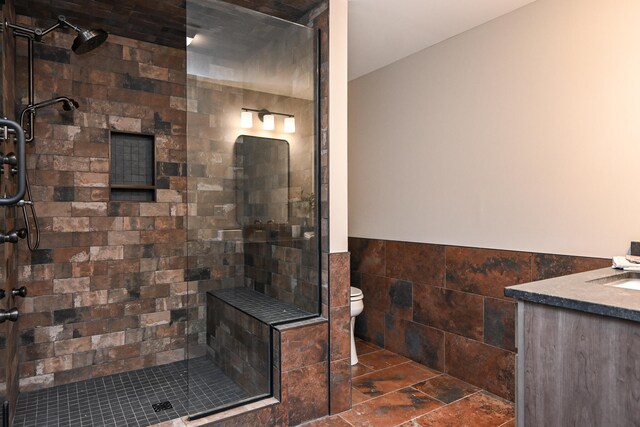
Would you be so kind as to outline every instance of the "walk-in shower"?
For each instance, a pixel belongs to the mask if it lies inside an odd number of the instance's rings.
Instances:
[[[16,38],[16,117],[26,132],[29,188],[21,204],[26,210],[38,206],[39,221],[25,214],[28,244],[16,244],[16,279],[30,290],[23,301],[17,301],[19,331],[14,333],[19,363],[20,394],[12,414],[14,427],[37,425],[149,426],[180,417],[195,419],[269,397],[280,399],[280,338],[288,324],[306,319],[304,326],[316,322],[322,307],[319,111],[319,36],[315,29],[217,0],[187,0],[184,4],[187,33],[195,36],[189,46],[163,45],[107,19],[97,22],[114,35],[101,30],[83,30],[88,18],[71,9],[52,26],[42,30],[31,26],[47,21],[48,16],[30,16],[25,8],[6,25],[4,35]],[[240,122],[250,112],[251,124]]]

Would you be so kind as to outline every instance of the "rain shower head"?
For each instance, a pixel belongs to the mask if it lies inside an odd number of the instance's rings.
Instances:
[[[101,29],[90,29],[88,30],[82,29],[68,22],[64,16],[60,15],[58,18],[58,25],[62,28],[71,28],[77,32],[78,34],[73,43],[72,50],[77,54],[83,54],[89,52],[103,44],[108,37],[108,33]]]
[[[101,29],[92,29],[90,30],[83,30],[79,31],[78,36],[74,40],[72,47],[72,50],[77,54],[83,54],[88,52],[96,48],[102,44],[108,37],[108,33]]]

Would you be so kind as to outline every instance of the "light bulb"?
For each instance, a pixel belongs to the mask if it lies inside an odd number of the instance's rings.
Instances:
[[[242,111],[241,114],[241,127],[244,128],[251,128],[252,126],[252,112],[250,111]]]
[[[284,120],[284,132],[287,133],[295,133],[295,118],[293,117],[286,117]]]
[[[265,114],[263,117],[263,126],[264,130],[274,130],[275,126],[275,120],[274,115],[270,114]]]

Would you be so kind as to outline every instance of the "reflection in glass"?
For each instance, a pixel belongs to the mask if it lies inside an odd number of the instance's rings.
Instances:
[[[188,283],[189,319],[188,323],[189,411],[193,417],[279,393],[273,382],[273,329],[276,325],[316,316],[320,306],[318,224],[316,219],[317,143],[315,124],[316,98],[316,34],[312,29],[241,8],[224,2],[209,0],[187,0],[188,27],[197,28],[198,40],[187,47],[187,71],[188,118],[187,139],[188,190]],[[296,119],[286,124],[281,114],[272,126],[266,126],[269,115],[264,115],[262,123],[245,110],[279,112]],[[206,374],[214,386],[206,387],[197,380]]]

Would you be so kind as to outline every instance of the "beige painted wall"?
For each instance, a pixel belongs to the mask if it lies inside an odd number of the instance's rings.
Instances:
[[[349,84],[349,236],[606,257],[626,252],[631,239],[640,239],[640,3],[636,0],[540,0],[354,81]]]
[[[329,31],[329,89],[329,139],[330,143],[329,158],[329,211],[330,225],[329,244],[331,253],[347,252],[348,248],[348,213],[347,180],[348,176],[347,149],[347,95],[348,91],[347,80],[347,25],[348,7],[347,0],[330,0]]]

